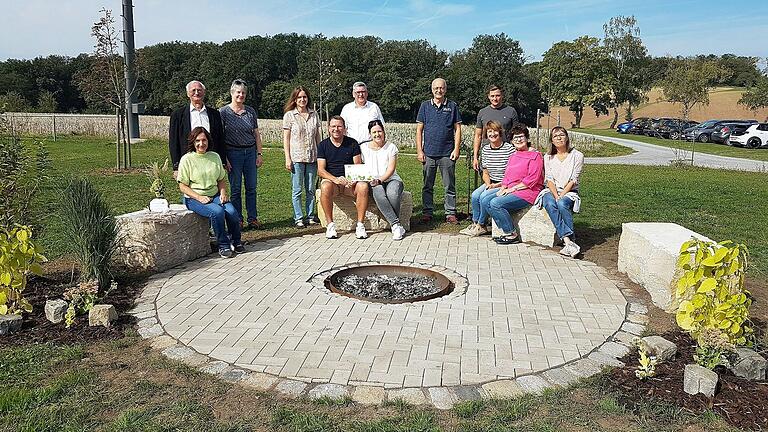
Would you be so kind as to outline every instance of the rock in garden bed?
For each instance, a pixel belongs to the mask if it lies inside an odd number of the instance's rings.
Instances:
[[[621,391],[623,401],[631,405],[636,404],[649,397],[676,405],[694,413],[699,413],[712,409],[733,425],[748,430],[768,430],[768,385],[763,381],[756,382],[737,377],[724,368],[718,368],[720,387],[716,395],[711,400],[703,395],[690,395],[684,392],[683,377],[686,364],[694,363],[693,356],[695,349],[694,341],[685,333],[675,332],[661,335],[666,339],[676,344],[678,348],[678,355],[670,361],[657,364],[655,377],[641,380],[634,375],[638,364],[636,351],[621,359],[628,366],[613,369],[610,373],[612,379],[606,380]]]

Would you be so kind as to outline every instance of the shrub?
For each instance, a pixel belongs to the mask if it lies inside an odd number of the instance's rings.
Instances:
[[[26,287],[29,273],[42,275],[42,269],[39,263],[46,260],[42,254],[41,247],[32,241],[32,230],[25,226],[16,226],[10,230],[0,229],[0,315],[11,314],[19,314],[32,311],[32,306],[23,296],[23,292]]]
[[[719,243],[704,241],[693,238],[682,245],[677,267],[682,273],[676,285],[676,298],[678,305],[676,320],[681,329],[689,332],[699,345],[697,352],[697,361],[704,366],[716,366],[723,354],[734,347],[748,344],[752,331],[748,324],[750,302],[749,291],[744,289],[744,280],[747,263],[748,252],[746,246],[728,241]]]
[[[151,182],[151,185],[149,191],[154,193],[156,199],[164,199],[165,187],[163,180],[163,174],[167,172],[169,168],[169,160],[165,159],[164,165],[161,165],[156,161],[147,166],[146,173]]]
[[[73,178],[65,190],[63,196],[61,210],[65,235],[69,241],[70,250],[75,256],[81,267],[80,281],[96,280],[101,288],[109,286],[111,275],[111,265],[112,257],[117,245],[118,229],[113,215],[101,193],[96,189],[89,180],[80,178]]]

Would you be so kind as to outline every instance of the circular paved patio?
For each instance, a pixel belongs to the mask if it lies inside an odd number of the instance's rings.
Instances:
[[[604,270],[592,263],[563,257],[548,249],[528,245],[498,246],[489,239],[431,233],[414,233],[395,243],[387,233],[377,233],[362,241],[347,233],[336,240],[326,240],[322,234],[260,242],[247,247],[248,252],[232,259],[204,258],[155,278],[154,302],[161,330],[144,332],[154,337],[163,332],[182,344],[215,360],[220,360],[240,368],[310,383],[377,386],[388,388],[478,385],[554,369],[586,356],[611,339],[624,323],[628,305],[617,285]],[[329,270],[350,264],[368,262],[404,263],[437,269],[453,280],[458,288],[448,296],[420,303],[387,305],[360,301],[328,292],[320,283]]]

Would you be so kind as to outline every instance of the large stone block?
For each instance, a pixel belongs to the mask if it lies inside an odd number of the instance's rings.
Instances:
[[[618,252],[618,270],[627,274],[632,281],[644,287],[649,293],[654,304],[659,307],[668,311],[672,305],[674,294],[673,282],[676,274],[676,265],[681,245],[693,237],[709,241],[708,238],[679,225],[672,223],[623,223]]]
[[[120,231],[118,249],[115,254],[115,261],[133,270],[163,271],[183,263],[206,255],[211,252],[209,237],[209,220],[198,215],[179,204],[173,204],[170,211],[160,213],[143,210],[115,217]]]
[[[47,300],[44,308],[46,319],[53,323],[58,323],[63,322],[65,317],[66,311],[68,307],[68,304],[65,300],[60,299],[56,300]]]
[[[554,246],[557,236],[555,228],[545,209],[540,209],[533,206],[516,212],[512,215],[513,223],[517,228],[522,240],[526,242],[531,242],[545,246],[550,247]],[[501,237],[502,233],[494,221],[491,217],[492,221],[492,237]]]
[[[685,366],[684,375],[684,391],[689,394],[695,395],[696,394],[701,393],[708,397],[714,396],[719,379],[717,373],[709,369],[703,367],[697,364],[689,364]]]
[[[338,231],[345,231],[354,230],[357,222],[357,211],[352,198],[345,196],[339,196],[334,199],[333,212],[333,219]],[[390,226],[379,210],[373,198],[369,196],[369,202],[366,214],[365,226],[367,231],[381,231],[390,229]],[[412,194],[408,191],[403,191],[399,216],[400,222],[406,230],[410,230],[410,221],[413,210],[413,203]],[[327,226],[325,214],[321,205],[320,206],[321,193],[320,189],[316,189],[316,201],[318,205],[318,216],[323,227]]]
[[[0,315],[0,335],[6,335],[20,331],[22,327],[23,320],[21,315],[13,314],[7,315]]]
[[[737,376],[750,380],[762,380],[766,379],[766,370],[768,366],[768,361],[759,354],[753,350],[746,348],[739,348],[735,350],[734,357],[735,357],[731,362],[731,371]]]
[[[89,326],[99,326],[110,327],[112,322],[116,320],[118,317],[117,311],[113,305],[105,304],[99,304],[93,306],[89,312]]]
[[[672,360],[675,356],[677,352],[677,345],[659,336],[648,336],[641,339],[641,343],[646,351],[657,358],[661,362]]]

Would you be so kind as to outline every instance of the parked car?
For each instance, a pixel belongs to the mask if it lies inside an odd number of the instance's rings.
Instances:
[[[752,125],[759,123],[755,120],[745,120],[741,121],[730,121],[717,124],[711,134],[711,141],[716,143],[725,144],[729,143],[729,137],[735,131],[742,132]]]
[[[616,130],[617,132],[621,134],[625,134],[629,133],[629,129],[633,126],[633,121],[628,121],[630,122],[624,122],[617,125]]]
[[[740,133],[736,132],[732,133],[729,138],[729,144],[741,146],[754,149],[761,147],[768,147],[768,123],[751,124],[747,129]]]
[[[676,118],[661,118],[657,121],[652,123],[651,128],[646,134],[652,136],[676,140],[680,139],[683,135],[683,131],[699,123],[698,122]]]
[[[629,134],[645,135],[646,131],[651,127],[652,122],[657,119],[641,117],[634,120],[632,126],[628,131]]]
[[[685,139],[690,141],[707,142],[711,141],[711,135],[716,127],[723,123],[734,122],[739,122],[742,120],[725,120],[711,119],[697,125],[684,131],[685,135]]]

